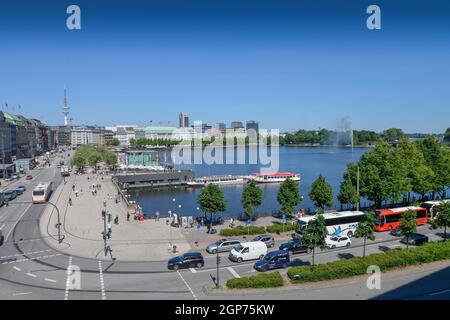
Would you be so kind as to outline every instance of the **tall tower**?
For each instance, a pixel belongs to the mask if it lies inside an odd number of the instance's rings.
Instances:
[[[69,117],[68,119],[69,113],[69,108],[67,104],[67,91],[65,87],[64,89],[64,105],[63,109],[64,121],[64,126],[68,126],[69,124]]]

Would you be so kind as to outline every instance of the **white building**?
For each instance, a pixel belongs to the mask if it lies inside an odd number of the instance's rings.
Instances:
[[[99,128],[91,127],[73,127],[71,133],[71,143],[73,147],[76,147],[82,145],[91,144],[96,145],[100,144],[100,130]]]

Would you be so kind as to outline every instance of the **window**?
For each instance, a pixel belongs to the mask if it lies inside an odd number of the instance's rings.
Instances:
[[[399,222],[401,218],[402,214],[400,213],[396,213],[398,214],[393,214],[387,215],[385,216],[386,220],[386,223],[392,223]]]
[[[417,218],[426,218],[427,214],[426,210],[420,210],[416,212],[417,216]]]

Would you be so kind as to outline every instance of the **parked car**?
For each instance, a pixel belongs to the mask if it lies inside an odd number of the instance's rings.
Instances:
[[[33,179],[32,175],[27,175],[26,178],[26,180],[32,180]]]
[[[253,241],[261,241],[265,243],[268,249],[275,246],[275,241],[273,237],[269,235],[259,235],[252,240]]]
[[[10,176],[6,176],[4,179],[4,181],[8,182],[13,180],[14,179]]]
[[[22,191],[22,194],[25,190],[26,192],[26,187],[21,185],[21,186],[16,187],[16,190],[19,189]]]
[[[168,261],[168,269],[171,270],[176,270],[184,268],[200,268],[204,266],[204,259],[201,253],[197,252],[189,252],[182,255],[173,258]]]
[[[261,241],[253,241],[239,244],[234,247],[229,254],[229,258],[231,261],[240,263],[244,261],[251,260],[262,259],[267,253],[267,247],[265,243]]]
[[[16,198],[17,197],[17,193],[16,190],[7,190],[3,192],[4,198],[6,201],[10,201]]]
[[[14,180],[15,180],[19,179],[19,175],[15,174],[12,176],[13,181]]]
[[[396,229],[392,229],[390,232],[390,234],[397,237],[402,236],[402,233],[401,228],[394,228]]]
[[[349,237],[347,236],[332,236],[326,238],[326,246],[331,249],[333,249],[341,247],[350,247],[351,243],[351,241]]]
[[[275,269],[288,267],[290,260],[289,252],[288,252],[284,250],[275,250],[277,251],[272,251],[268,253],[261,259],[257,261],[254,265],[254,269],[255,269],[262,272]]]
[[[417,233],[413,233],[409,238],[409,242],[406,236],[401,241],[401,243],[405,244],[418,246],[423,244],[429,242],[429,240],[428,236],[421,234]]]
[[[206,247],[206,251],[209,253],[215,254],[218,252],[226,252],[230,251],[237,245],[241,243],[238,239],[226,238],[222,239],[217,241],[217,242],[210,244]]]
[[[279,250],[289,251],[293,254],[300,253],[310,253],[312,250],[304,245],[303,244],[301,240],[302,239],[292,239],[287,242],[282,244],[279,246]]]

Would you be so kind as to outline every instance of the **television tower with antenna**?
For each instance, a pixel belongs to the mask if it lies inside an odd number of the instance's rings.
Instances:
[[[69,113],[69,108],[67,102],[67,91],[65,86],[64,91],[64,105],[63,109],[64,121],[64,126],[68,126],[69,124],[69,117],[68,119]]]

